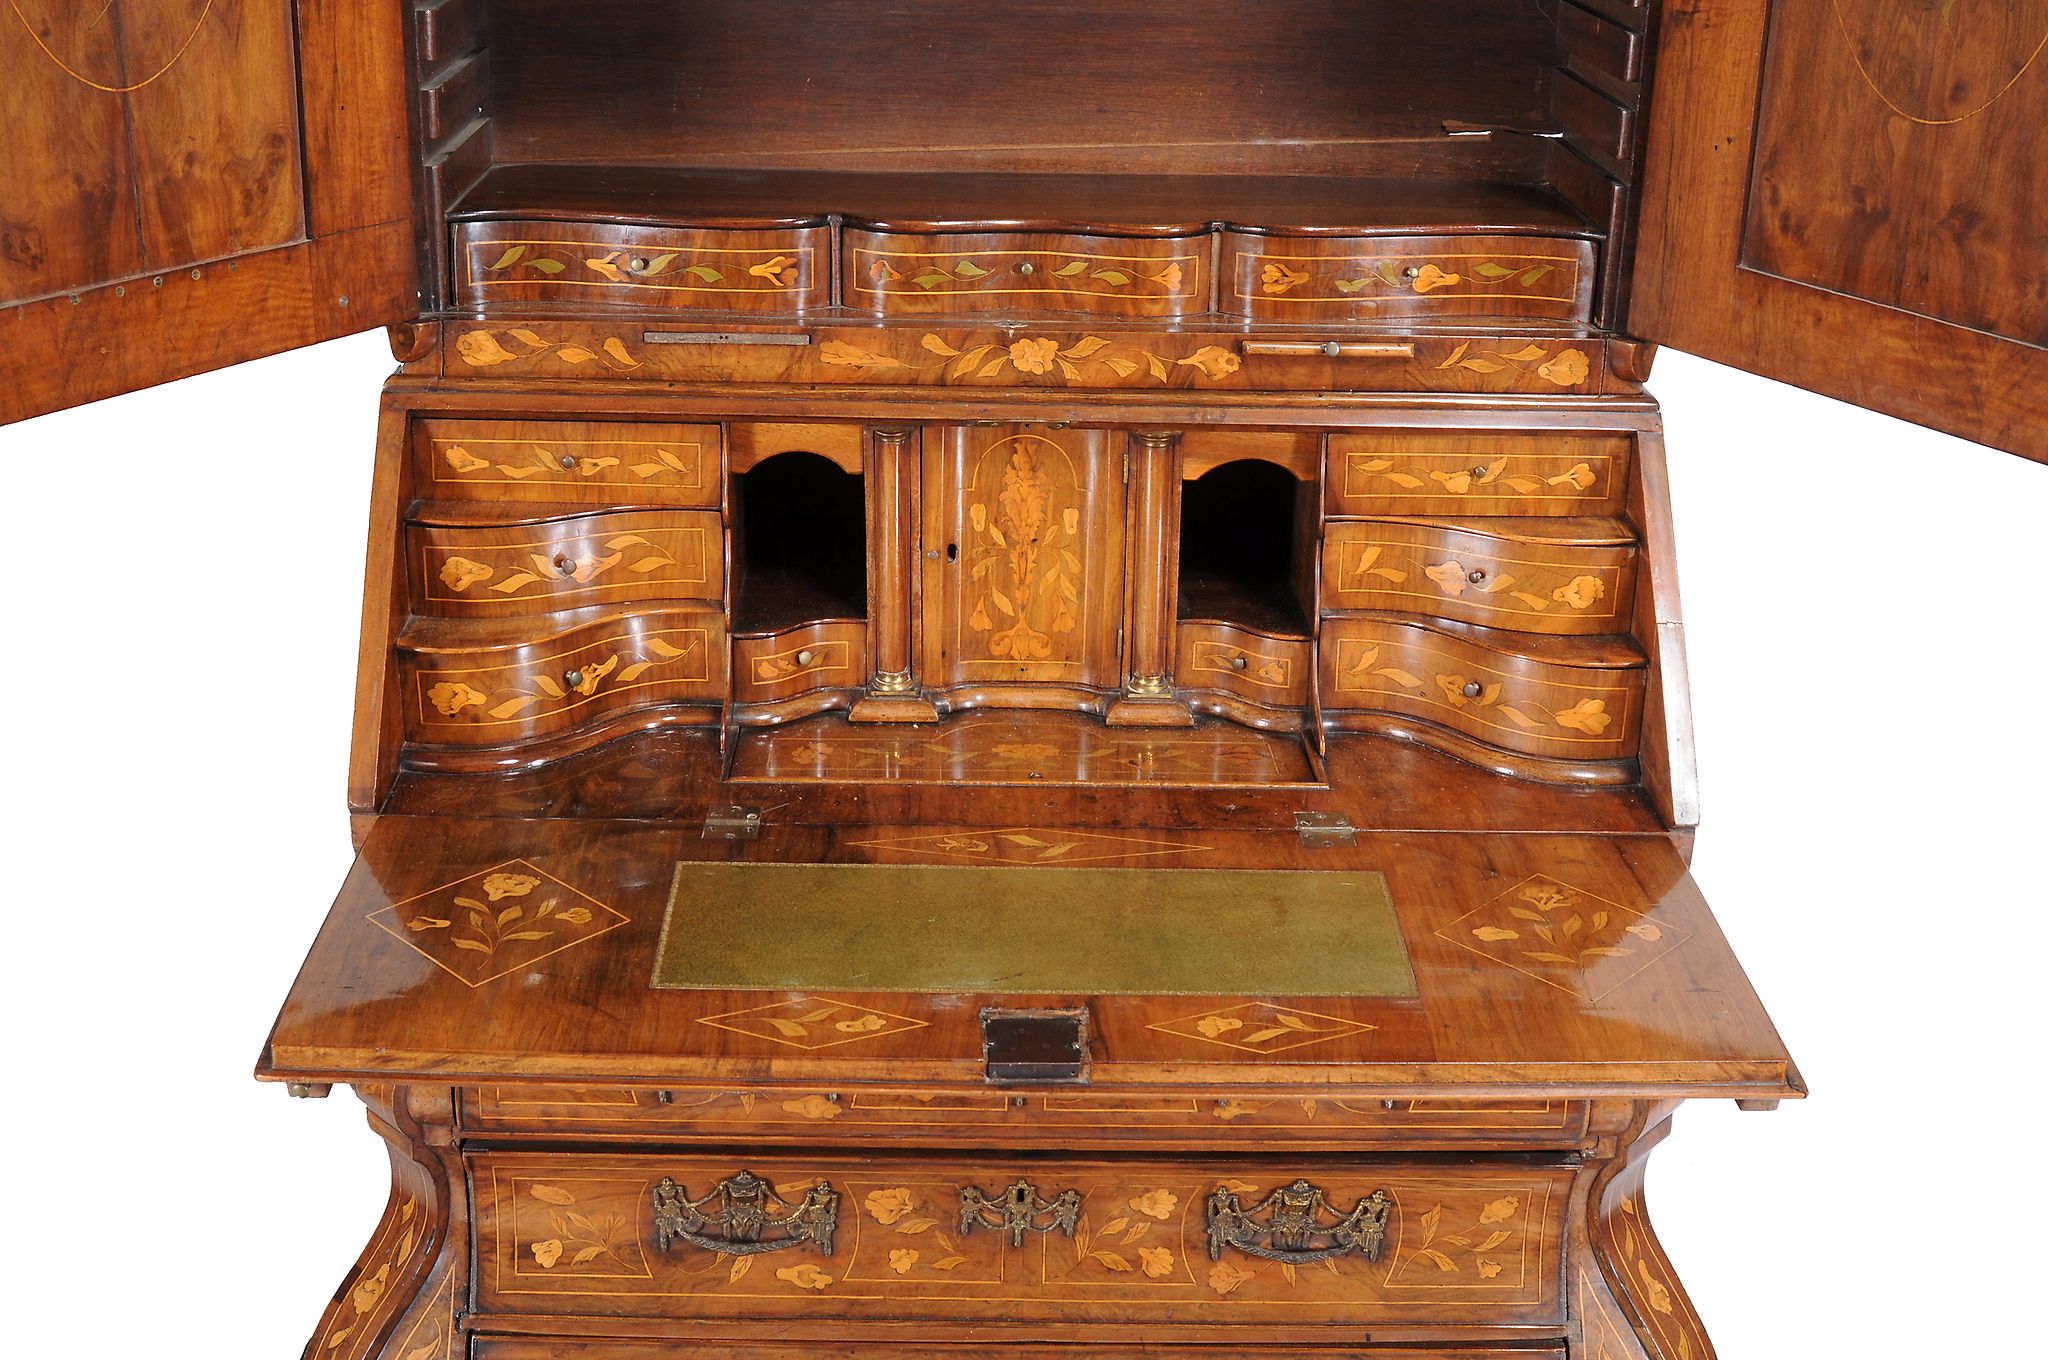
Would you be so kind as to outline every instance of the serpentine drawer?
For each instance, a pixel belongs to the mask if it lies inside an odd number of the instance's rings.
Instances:
[[[1528,236],[1374,236],[1290,237],[1229,230],[1222,235],[1221,311],[1267,322],[1345,322],[1380,319],[1483,315],[1578,320],[1590,317],[1596,251],[1590,240]]]
[[[1039,232],[884,233],[849,229],[844,233],[843,303],[850,308],[880,316],[940,315],[950,313],[1069,314],[1169,318],[1208,311],[1211,237],[1124,238],[1090,234]]]
[[[480,1312],[629,1319],[969,1320],[997,1315],[1010,1324],[1285,1324],[1294,1343],[1325,1329],[1419,1324],[1450,1328],[1554,1326],[1563,1322],[1560,1255],[1573,1170],[1568,1164],[1269,1161],[1252,1166],[1227,1159],[1098,1163],[984,1155],[971,1160],[627,1155],[490,1151],[469,1154],[478,1257],[475,1284]]]
[[[1402,610],[1533,633],[1595,634],[1628,632],[1634,595],[1636,550],[1626,526],[1614,520],[1542,519],[1532,518],[1445,523],[1410,521],[1333,521],[1326,526],[1321,604],[1331,610]]]
[[[723,583],[723,527],[716,511],[629,511],[573,516],[514,526],[414,525],[406,530],[417,614],[458,617],[533,615],[597,604],[720,599]]]
[[[458,304],[489,307],[548,302],[593,302],[605,305],[754,313],[794,313],[831,304],[831,230],[824,225],[735,230],[565,222],[505,220],[456,223],[454,230],[454,270]]]

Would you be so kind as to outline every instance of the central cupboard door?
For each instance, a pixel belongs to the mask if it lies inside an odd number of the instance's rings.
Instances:
[[[1121,684],[1119,633],[1124,610],[1124,433],[1017,425],[946,427],[925,442],[923,499],[925,560],[923,664],[925,683],[937,687],[1037,684],[1112,690]]]

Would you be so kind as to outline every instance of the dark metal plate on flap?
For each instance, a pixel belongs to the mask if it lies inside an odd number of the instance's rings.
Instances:
[[[1086,1083],[1089,1029],[1087,1008],[1052,1010],[1022,1010],[990,1008],[981,1012],[986,1080],[995,1083]]]

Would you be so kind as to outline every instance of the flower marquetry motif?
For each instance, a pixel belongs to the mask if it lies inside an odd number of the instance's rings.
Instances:
[[[1156,1031],[1244,1052],[1271,1054],[1370,1032],[1377,1026],[1265,1002],[1251,1002],[1147,1026]]]
[[[1524,880],[1435,932],[1440,937],[1587,1000],[1598,1000],[1685,942],[1689,933],[1676,925],[1538,874]]]
[[[993,830],[961,830],[890,839],[855,841],[848,844],[903,855],[954,861],[1012,864],[1074,863],[1154,857],[1205,852],[1205,846],[1109,834],[1026,827]]]
[[[478,987],[586,942],[627,923],[629,918],[522,859],[501,864],[371,913],[367,920],[471,987]]]
[[[701,1018],[696,1022],[713,1028],[766,1040],[784,1046],[811,1051],[879,1038],[928,1027],[928,1022],[845,1002],[810,996],[799,996],[784,1002]]]

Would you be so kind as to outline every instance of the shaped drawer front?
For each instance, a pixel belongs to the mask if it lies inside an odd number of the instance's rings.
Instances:
[[[1540,530],[1505,532],[1460,525],[1377,521],[1333,521],[1326,526],[1321,604],[1326,609],[1407,611],[1543,634],[1597,634],[1627,632],[1634,593],[1636,549],[1617,538],[1626,534],[1619,522],[1599,521],[1588,527],[1586,535],[1609,542],[1579,542],[1542,536]],[[1532,520],[1520,522],[1535,525],[1564,523]]]
[[[1556,1148],[1576,1146],[1585,1131],[1586,1107],[1582,1102],[1534,1099],[1445,1100],[1229,1095],[1101,1094],[1077,1091],[792,1090],[775,1093],[696,1088],[492,1086],[463,1092],[460,1118],[465,1131],[553,1140],[566,1137],[720,1143],[751,1139],[859,1144],[877,1142],[972,1145],[1029,1149],[1088,1146],[1125,1147],[1135,1136],[1212,1149],[1221,1139],[1245,1139],[1265,1147],[1469,1147]],[[1258,1018],[1269,1013],[1252,1006],[1224,1018],[1245,1021],[1232,1034],[1259,1035]]]
[[[849,230],[844,233],[843,305],[884,317],[950,313],[1081,314],[1157,318],[1205,312],[1209,307],[1210,236],[1147,239],[1054,233],[974,233],[902,234]]]
[[[595,604],[720,599],[723,582],[723,537],[719,514],[710,511],[640,512],[590,515],[518,526],[482,528],[416,525],[407,529],[416,613],[460,617],[538,614]]]
[[[571,302],[745,313],[792,313],[831,305],[831,230],[824,226],[739,231],[525,221],[460,222],[455,226],[454,263],[457,303],[470,306],[515,305],[539,302]]]
[[[1264,321],[1313,322],[1436,316],[1506,316],[1574,320],[1590,317],[1594,275],[1594,245],[1586,240],[1521,236],[1392,236],[1295,238],[1226,231],[1222,238],[1220,311]]]
[[[735,639],[735,699],[741,702],[767,702],[825,689],[860,687],[866,683],[865,623],[850,621],[825,621],[762,636]]]
[[[1324,621],[1321,640],[1322,696],[1327,710],[1372,710],[1424,720],[1508,751],[1561,760],[1613,760],[1636,754],[1645,674],[1641,667],[1594,667],[1537,660],[1404,621],[1342,617]]]
[[[719,426],[620,422],[562,422],[431,419],[418,422],[415,433],[415,494],[424,499],[716,507],[720,500],[721,443]]]
[[[499,1151],[472,1156],[481,1311],[642,1319],[965,1320],[996,1315],[1015,1323],[1378,1325],[1554,1325],[1562,1320],[1559,1259],[1571,1169],[1544,1165],[1299,1164],[1248,1167],[1226,1160],[1113,1164],[1035,1161],[776,1157],[620,1156]],[[1270,1230],[1276,1213],[1306,1214],[1315,1228],[1297,1239]]]
[[[1311,649],[1308,639],[1278,638],[1226,624],[1202,622],[1179,623],[1176,681],[1182,688],[1222,690],[1256,703],[1282,707],[1297,707],[1307,702]]]
[[[623,712],[679,701],[716,701],[724,695],[726,675],[724,626],[720,615],[695,611],[658,613],[596,622],[528,643],[494,647],[401,643],[399,656],[409,738],[426,744],[468,746],[509,744],[586,725]]]
[[[1615,434],[1544,434],[1475,432],[1440,433],[1385,432],[1333,435],[1329,442],[1327,510],[1331,516],[1422,515],[1429,516],[1508,515],[1580,516],[1617,514],[1628,491],[1630,436]]]

